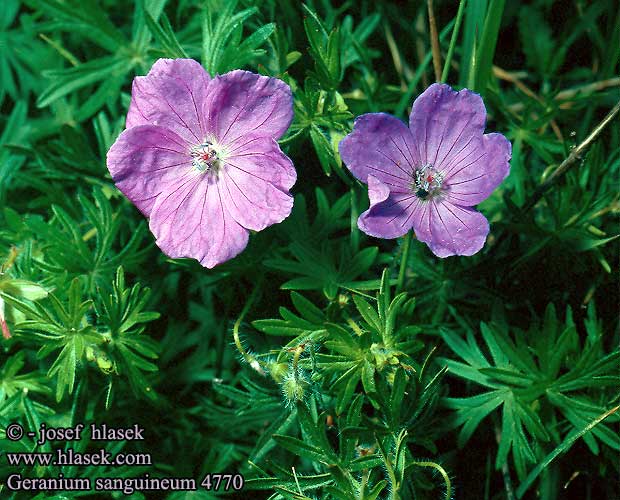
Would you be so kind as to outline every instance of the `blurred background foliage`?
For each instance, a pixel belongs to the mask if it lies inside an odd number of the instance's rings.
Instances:
[[[28,477],[56,477],[60,473],[93,477],[184,476],[198,478],[209,472],[242,472],[247,480],[243,492],[160,493],[162,498],[381,499],[618,499],[619,354],[618,305],[620,121],[612,121],[587,151],[538,199],[536,191],[620,100],[620,14],[616,0],[434,1],[445,82],[481,92],[487,105],[489,130],[504,132],[514,144],[510,177],[480,208],[493,224],[486,247],[474,257],[439,259],[415,239],[407,253],[399,241],[369,239],[356,228],[357,216],[368,206],[366,191],[341,164],[336,146],[359,113],[385,111],[405,119],[414,98],[434,81],[427,2],[247,0],[3,0],[0,10],[0,317],[7,327],[0,348],[0,440],[2,451],[36,451],[34,440],[9,441],[2,432],[8,424],[64,426],[97,421],[123,427],[138,422],[145,427],[145,442],[107,445],[107,449],[151,452],[155,467],[65,470],[57,466],[17,469],[0,456],[0,480],[17,471]],[[105,166],[105,153],[123,128],[133,76],[145,74],[158,57],[195,57],[213,74],[241,67],[286,80],[294,90],[295,120],[281,144],[297,166],[296,207],[287,221],[253,236],[244,254],[210,271],[189,260],[169,260],[157,249],[141,215],[115,188]],[[13,493],[0,483],[2,498],[34,498],[34,492]],[[72,498],[78,493],[39,492],[37,499]],[[96,450],[101,444],[82,441],[82,450]],[[134,498],[154,498],[152,493],[135,493]]]

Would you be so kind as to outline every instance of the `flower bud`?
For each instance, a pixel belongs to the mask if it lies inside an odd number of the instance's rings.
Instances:
[[[303,375],[299,374],[296,376],[292,373],[288,373],[284,381],[281,386],[282,390],[287,406],[291,406],[298,401],[302,401],[304,397],[309,384]]]
[[[285,377],[287,373],[288,369],[288,365],[285,363],[271,362],[266,365],[270,374],[276,383],[281,383]]]

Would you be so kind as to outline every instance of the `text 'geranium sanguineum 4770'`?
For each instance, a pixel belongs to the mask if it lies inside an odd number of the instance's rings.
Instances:
[[[289,191],[297,179],[291,160],[280,150],[277,141],[288,128],[293,118],[293,102],[290,87],[281,80],[238,70],[211,78],[197,61],[189,59],[159,59],[146,76],[134,79],[126,127],[108,152],[107,165],[115,184],[149,220],[149,226],[162,250],[172,258],[191,257],[210,268],[236,256],[246,247],[250,230],[259,231],[286,218],[291,212],[293,199]]]
[[[444,84],[433,84],[414,101],[408,126],[393,116],[383,113],[372,113],[359,116],[355,121],[353,131],[340,142],[339,148],[342,159],[354,176],[368,184],[370,208],[359,217],[358,226],[367,234],[381,238],[396,238],[413,229],[418,239],[427,244],[435,255],[442,257],[457,255],[471,255],[482,249],[489,231],[488,220],[472,207],[486,199],[508,174],[511,155],[511,143],[500,133],[484,134],[487,113],[480,95],[466,89],[456,92]]]

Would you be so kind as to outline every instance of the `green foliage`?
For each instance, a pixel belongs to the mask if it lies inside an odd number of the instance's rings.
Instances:
[[[528,465],[539,463],[548,442],[558,444],[567,433],[585,426],[594,419],[608,410],[606,401],[611,399],[613,390],[620,382],[617,366],[620,361],[620,349],[605,353],[602,330],[591,305],[585,325],[587,336],[583,346],[579,341],[576,327],[569,308],[564,324],[558,321],[553,305],[548,305],[542,324],[535,324],[526,332],[512,328],[510,336],[504,323],[496,320],[491,327],[481,322],[480,330],[494,363],[489,362],[475,341],[473,331],[468,328],[466,341],[452,331],[445,329],[442,336],[452,351],[466,363],[448,359],[444,361],[451,374],[493,390],[465,398],[446,398],[447,407],[456,410],[454,425],[462,427],[459,437],[460,447],[465,445],[484,418],[497,408],[502,407],[501,436],[495,465],[498,469],[506,462],[508,453],[512,450],[515,467],[520,480],[524,480]],[[592,453],[599,454],[600,444],[620,451],[620,439],[606,423],[601,423],[582,437]],[[618,415],[613,415],[608,422],[618,421]],[[557,423],[562,421],[567,423],[558,429]]]
[[[214,20],[214,6],[221,2],[214,0],[208,2],[204,10],[203,33],[203,46],[202,50],[204,66],[211,75],[220,74],[243,66],[266,52],[259,48],[273,32],[276,24],[270,23],[262,26],[242,41],[243,23],[259,10],[255,7],[249,8],[235,13],[237,1],[226,2],[218,9],[217,20]]]
[[[33,232],[42,236],[48,243],[42,248],[46,257],[38,264],[57,275],[63,274],[70,278],[77,276],[85,278],[87,288],[91,291],[105,282],[121,264],[130,266],[140,260],[145,250],[138,250],[145,233],[144,225],[140,225],[118,252],[113,246],[119,242],[117,236],[123,223],[118,213],[113,213],[111,205],[100,190],[93,191],[94,203],[84,196],[78,195],[84,215],[85,224],[81,224],[70,216],[64,209],[58,206],[51,206],[55,218],[47,224],[35,217],[28,223]]]
[[[59,353],[47,373],[50,378],[56,377],[56,397],[59,402],[66,392],[72,393],[75,385],[76,371],[84,361],[90,361],[106,374],[126,375],[135,391],[147,391],[151,390],[140,371],[153,371],[157,367],[143,358],[156,358],[153,342],[139,336],[145,327],[133,328],[138,324],[154,320],[159,314],[142,312],[149,297],[136,285],[130,290],[125,289],[123,270],[119,267],[113,286],[113,293],[106,298],[104,294],[96,306],[92,300],[84,300],[82,287],[77,277],[73,280],[67,293],[68,303],[64,304],[54,293],[49,295],[49,307],[38,302],[32,305],[9,295],[2,295],[5,301],[24,314],[25,320],[16,324],[17,332],[26,336],[31,332],[33,341],[42,344],[36,356],[43,359],[59,349]],[[94,307],[95,316],[92,320],[88,314]]]
[[[619,231],[620,124],[613,120],[574,165],[529,209],[533,194],[619,100],[620,29],[617,4],[611,0],[434,2],[445,81],[457,89],[467,85],[484,95],[489,130],[504,133],[513,144],[510,175],[480,208],[492,225],[487,244],[476,256],[438,259],[421,243],[368,238],[357,227],[357,217],[368,208],[367,188],[349,173],[337,149],[358,114],[387,111],[405,120],[413,100],[434,80],[425,2],[199,0],[5,0],[0,11],[0,319],[0,497],[12,499],[115,498],[119,492],[11,492],[3,482],[13,472],[29,477],[192,477],[221,472],[241,472],[247,481],[243,492],[159,492],[161,498],[226,498],[401,500],[451,498],[617,498],[619,353],[617,324]],[[282,223],[251,235],[249,247],[236,258],[209,271],[190,260],[167,259],[153,243],[145,219],[114,186],[105,166],[106,153],[123,128],[134,76],[146,74],[158,57],[199,59],[212,75],[240,68],[283,79],[293,91],[294,121],[279,145],[293,160],[298,176],[293,213]],[[15,421],[29,430],[97,422],[123,428],[140,422],[147,434],[144,442],[75,442],[38,444],[30,437],[11,442],[4,429]],[[9,466],[4,454],[70,448],[85,452],[142,452],[154,457],[150,467]],[[150,498],[151,492],[135,492],[131,498]]]
[[[443,372],[429,373],[426,359],[411,357],[423,348],[423,343],[410,338],[421,330],[409,323],[414,310],[414,303],[403,292],[391,300],[389,281],[384,271],[381,287],[376,296],[374,307],[360,295],[353,295],[353,303],[341,301],[328,307],[327,316],[309,300],[293,291],[291,297],[300,316],[281,308],[282,320],[258,320],[252,325],[270,335],[296,335],[296,339],[288,344],[267,367],[275,381],[284,385],[288,382],[274,375],[273,365],[285,362],[294,379],[306,378],[309,389],[291,411],[299,423],[299,435],[281,434],[281,426],[272,436],[273,443],[318,466],[314,475],[297,477],[295,472],[282,470],[274,477],[257,478],[249,483],[256,489],[274,488],[285,498],[298,498],[322,492],[334,498],[376,498],[384,490],[395,496],[400,491],[413,491],[419,483],[426,484],[421,478],[413,479],[406,474],[406,469],[420,465],[408,446],[423,447],[436,454],[433,436],[437,430],[432,423],[439,399]],[[337,447],[329,437],[335,426],[339,429]]]

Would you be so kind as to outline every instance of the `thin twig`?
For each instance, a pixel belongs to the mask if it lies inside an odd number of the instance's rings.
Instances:
[[[394,38],[389,24],[386,21],[384,24],[384,28],[386,40],[391,54],[395,69],[399,77],[401,84],[401,90],[405,91],[407,87],[404,77],[404,68],[402,59],[399,52],[398,47]]]
[[[418,60],[419,64],[422,65],[425,59],[426,55],[426,50],[423,36],[418,36],[416,33],[425,34],[426,23],[424,17],[423,12],[421,9],[416,17],[415,26],[416,35],[415,40],[416,53]],[[429,84],[426,72],[427,71],[423,71],[421,75],[422,84],[423,88],[427,88]]]
[[[569,99],[578,94],[583,94],[588,95],[592,93],[600,91],[610,87],[616,87],[620,86],[620,77],[608,79],[576,87],[559,92],[554,98],[555,100],[562,101]],[[566,102],[559,105],[560,109],[568,109],[573,106],[571,102]]]
[[[539,185],[530,199],[523,208],[522,213],[529,211],[540,199],[551,186],[575,164],[580,159],[582,154],[601,133],[608,124],[613,120],[620,110],[620,100],[607,115],[581,143],[573,149],[569,155],[552,173],[543,183]]]
[[[440,82],[442,73],[441,55],[438,32],[433,8],[433,0],[427,0],[429,20],[429,33],[431,44],[435,77],[436,82]]]
[[[600,81],[563,90],[557,93],[553,98],[556,101],[565,101],[579,94],[587,95],[613,87],[620,87],[620,77],[616,77]],[[522,85],[517,85],[517,81],[526,76],[523,72],[509,72],[494,65],[493,71],[495,76],[501,79],[515,83],[516,86],[526,94],[536,99],[537,95],[521,82],[518,82]],[[522,111],[525,107],[524,102],[517,102],[507,107],[512,111],[517,112]],[[573,106],[573,102],[562,102],[559,106],[560,109],[569,109]]]
[[[493,66],[493,74],[499,78],[512,83],[525,94],[534,99],[538,102],[544,105],[545,104],[544,100],[520,80],[519,76],[514,73],[508,72],[497,66]],[[561,142],[565,141],[559,127],[553,118],[549,122],[554,133]]]

